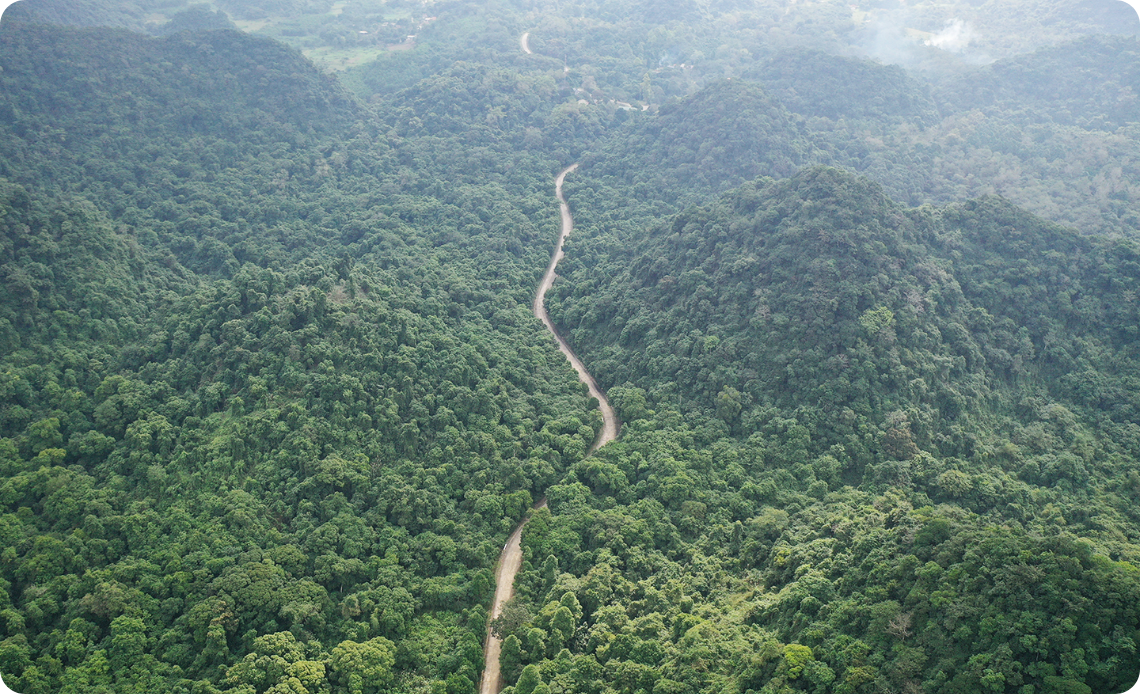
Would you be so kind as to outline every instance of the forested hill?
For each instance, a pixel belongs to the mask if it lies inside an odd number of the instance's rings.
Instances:
[[[161,264],[159,256],[139,246],[136,239],[121,229],[117,229],[89,203],[46,201],[9,182],[0,184],[0,220],[5,232],[0,260],[7,299],[0,307],[0,354],[11,354],[23,345],[43,348],[54,342],[95,348],[101,361],[112,360],[111,354],[145,337],[147,329],[147,314],[154,305],[195,286],[184,277]]]
[[[567,363],[527,307],[559,227],[550,182],[558,164],[541,153],[512,151],[522,126],[494,128],[475,151],[466,131],[404,137],[356,101],[293,50],[233,31],[184,33],[160,40],[109,29],[70,29],[6,22],[0,28],[3,178],[0,195],[0,674],[20,694],[108,692],[290,692],[471,691],[480,674],[493,562],[509,530],[538,496],[587,450],[601,421]],[[453,106],[439,91],[439,112]]]
[[[1140,120],[1140,51],[1136,38],[1095,36],[1001,61],[969,75],[950,80],[939,93],[950,108],[961,110],[977,109],[1026,122],[1049,122],[1088,129],[1113,131]]]
[[[584,162],[584,173],[596,169],[598,177],[612,177],[626,185],[640,198],[651,197],[671,200],[679,196],[687,200],[720,192],[760,175],[787,176],[812,158],[814,154],[802,128],[781,104],[754,83],[739,81],[722,81],[713,84],[682,101],[664,106],[655,117],[634,122],[616,134],[600,153]]]
[[[938,453],[971,455],[972,432],[991,426],[994,415],[1012,415],[1027,396],[1044,396],[1085,411],[1091,422],[1128,424],[1140,416],[1140,403],[1127,392],[1140,367],[1135,345],[1137,308],[1131,297],[1140,287],[1137,244],[1096,242],[1037,219],[994,197],[938,209],[907,210],[895,205],[872,182],[832,169],[814,167],[778,184],[769,180],[749,184],[715,204],[685,212],[630,243],[628,252],[600,262],[580,253],[567,261],[564,282],[554,293],[567,296],[555,313],[575,343],[593,356],[604,384],[667,388],[712,411],[726,387],[743,395],[741,415],[771,406],[807,413],[821,428],[836,426],[844,416],[880,423],[893,411],[911,411],[916,435]],[[1106,420],[1101,413],[1102,399],[1117,404]],[[740,419],[742,432],[755,429]]]
[[[320,142],[360,121],[358,106],[337,83],[319,74],[307,61],[279,44],[229,31],[181,34],[159,40],[113,29],[68,29],[6,22],[0,30],[0,108],[3,112],[0,176],[38,190],[82,195],[123,223],[146,226],[186,266],[205,272],[233,271],[240,262],[281,255],[289,250],[265,231],[281,225],[282,212],[296,206],[286,201],[302,174],[312,182]]]
[[[70,26],[112,26],[136,29],[142,29],[146,12],[136,3],[128,2],[115,2],[111,0],[50,0],[23,0],[11,5],[4,13],[5,22],[20,21]]]
[[[4,68],[6,107],[17,122],[9,123],[18,135],[36,128],[35,118],[52,113],[68,114],[70,146],[117,135],[111,128],[100,129],[100,123],[112,123],[129,113],[134,133],[145,137],[211,135],[232,140],[238,134],[266,139],[282,136],[273,126],[292,128],[294,136],[342,130],[361,116],[356,105],[335,79],[322,74],[296,52],[276,42],[231,31],[204,31],[163,38],[153,38],[117,29],[67,29],[56,26],[6,21],[0,34],[0,59]]]
[[[726,80],[712,84],[686,98],[662,107],[658,113],[631,120],[614,129],[600,141],[598,148],[584,156],[578,173],[565,183],[575,199],[575,215],[581,224],[635,236],[646,222],[710,199],[758,176],[788,177],[803,165],[831,159],[816,147],[817,142],[800,119],[753,81]]]
[[[813,50],[785,50],[746,75],[750,78],[758,80],[790,110],[804,115],[836,119],[841,118],[882,123],[906,122],[921,126],[932,125],[940,120],[937,106],[927,86],[896,65],[885,65],[872,61],[841,57]]]
[[[537,562],[530,577],[537,629],[547,629],[561,594],[572,592],[593,626],[573,654],[605,663],[606,681],[679,692],[729,686],[741,691],[975,691],[1120,692],[1132,685],[1140,665],[1133,645],[1140,636],[1140,534],[1138,528],[1140,417],[1136,292],[1140,287],[1140,248],[1133,242],[1091,241],[991,197],[940,208],[898,207],[872,182],[834,169],[810,168],[783,182],[757,180],[706,206],[688,210],[632,238],[602,233],[573,242],[549,302],[554,319],[608,390],[625,424],[622,442],[573,468],[572,482],[549,490],[552,517],[536,522],[527,540]],[[554,683],[575,677],[584,663],[529,646],[527,625],[517,630],[520,675]],[[538,559],[575,556],[559,584],[541,583]]]
[[[622,226],[623,220],[675,212],[761,174],[781,178],[800,166],[820,164],[841,167],[879,182],[892,198],[910,205],[942,204],[996,193],[1043,217],[1087,233],[1136,237],[1138,226],[1140,155],[1135,134],[1135,40],[1098,36],[962,72],[956,77],[926,82],[896,67],[800,49],[785,51],[746,72],[747,78],[716,82],[609,131],[583,160],[582,176],[567,183],[582,199],[583,222],[591,223],[588,215],[602,214],[610,226]],[[1057,98],[1053,95],[1057,84],[1074,85]]]
[[[1101,38],[1041,66],[1006,61],[973,73],[987,90],[954,102],[910,72],[797,48],[823,29],[831,48],[858,19],[846,3],[757,0],[755,11],[701,13],[683,3],[441,4],[438,17],[388,18],[346,3],[226,0],[244,28],[258,22],[347,62],[372,55],[340,84],[289,47],[235,31],[204,8],[170,19],[162,39],[107,28],[43,27],[18,10],[0,28],[0,674],[20,694],[471,694],[479,680],[494,562],[506,537],[542,494],[550,499],[524,533],[525,561],[503,631],[503,676],[517,694],[1001,692],[1010,694],[1119,691],[1137,669],[1140,544],[1137,397],[1137,140],[1121,95],[1086,89],[1072,100],[1105,116],[1093,122],[1022,117],[1016,81],[1075,80],[1113,40]],[[577,222],[550,301],[556,321],[609,391],[626,424],[620,439],[585,457],[601,422],[586,391],[528,308],[560,227],[553,176],[581,159],[565,188]],[[134,25],[160,4],[87,1],[74,21]],[[1007,199],[1073,226],[1078,234],[1025,213]],[[691,25],[654,23],[690,9]],[[531,26],[533,55],[519,50],[519,34]],[[1023,108],[1044,109],[1041,90]]]

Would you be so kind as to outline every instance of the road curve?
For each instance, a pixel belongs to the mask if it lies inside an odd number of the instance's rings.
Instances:
[[[620,423],[608,400],[594,379],[555,328],[545,308],[544,299],[553,282],[557,265],[564,255],[563,244],[573,228],[573,220],[562,190],[565,176],[577,168],[577,163],[562,171],[556,179],[555,188],[561,214],[561,231],[555,251],[539,286],[532,306],[533,311],[555,338],[561,351],[567,356],[582,382],[586,384],[591,395],[597,399],[603,416],[603,428],[590,448],[588,455],[617,437]],[[489,620],[497,618],[501,614],[504,604],[513,596],[513,584],[522,563],[521,536],[529,517],[526,517],[509,537],[498,562],[496,570],[496,589]],[[502,687],[499,658],[501,650],[501,641],[492,635],[488,626],[484,649],[485,665],[479,690],[480,694],[497,694]],[[535,509],[546,507],[547,503],[545,497],[535,505]],[[522,41],[526,50],[524,33]]]
[[[592,453],[605,444],[616,439],[620,427],[620,423],[606,396],[598,386],[596,381],[559,333],[552,322],[546,309],[544,299],[554,280],[557,266],[564,256],[563,244],[573,229],[573,219],[562,191],[565,176],[576,169],[578,165],[574,164],[561,172],[556,179],[556,195],[560,205],[561,217],[561,233],[554,254],[538,288],[532,307],[534,315],[539,318],[555,338],[561,351],[566,356],[577,373],[581,381],[587,385],[590,395],[598,400],[603,419],[603,428],[587,454]]]
[[[521,34],[520,41],[520,46],[524,53],[529,54],[533,54],[529,46],[529,32]]]

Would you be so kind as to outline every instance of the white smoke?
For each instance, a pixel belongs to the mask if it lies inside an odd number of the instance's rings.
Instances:
[[[953,19],[943,30],[935,34],[930,38],[924,41],[925,45],[957,53],[963,52],[975,38],[975,34],[968,24],[959,19]]]
[[[980,65],[991,63],[993,59],[984,47],[985,39],[972,22],[958,18],[950,19],[941,30],[929,33],[918,28],[928,24],[925,18],[916,16],[908,7],[896,10],[877,10],[853,37],[855,44],[871,57],[883,63],[900,65],[913,69],[922,69],[952,62]]]

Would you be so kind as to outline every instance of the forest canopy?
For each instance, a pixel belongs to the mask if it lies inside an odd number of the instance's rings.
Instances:
[[[1136,30],[1115,2],[850,3],[833,1],[496,3],[228,2],[22,0],[0,26],[0,676],[20,694],[137,692],[183,694],[469,694],[478,690],[488,631],[503,639],[500,663],[505,694],[1124,692],[1140,673],[1140,356]],[[547,302],[555,324],[606,391],[624,426],[618,440],[587,456],[603,422],[597,407],[529,306],[560,229],[554,175],[577,162],[564,187],[576,223]],[[488,619],[500,548],[526,516],[516,594],[500,620]],[[946,44],[957,20],[972,39]]]

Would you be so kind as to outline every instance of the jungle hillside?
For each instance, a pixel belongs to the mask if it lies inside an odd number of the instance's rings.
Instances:
[[[0,678],[21,694],[475,694],[483,676],[487,638],[499,638],[503,694],[1118,694],[1140,676],[1140,16],[1120,0],[864,0],[491,0],[215,0],[22,0],[4,12],[0,37]],[[563,228],[555,177],[575,223],[544,301],[554,328],[614,405],[620,435],[593,451],[605,424],[599,405],[530,307]],[[525,518],[513,598],[491,619],[500,551]]]

